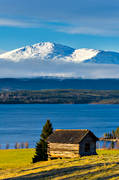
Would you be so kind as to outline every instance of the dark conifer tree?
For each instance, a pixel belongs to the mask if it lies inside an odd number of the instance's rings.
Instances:
[[[33,158],[33,163],[40,161],[44,161],[48,160],[47,147],[47,139],[50,134],[52,134],[53,130],[52,125],[50,121],[51,120],[47,120],[46,124],[43,126],[42,132],[40,136],[41,138],[39,142],[37,142],[36,146],[36,150],[35,154]]]
[[[50,121],[51,120],[47,120],[45,125],[43,127],[41,135],[41,140],[42,138],[45,142],[46,141],[49,135],[52,134],[53,130],[52,125]]]

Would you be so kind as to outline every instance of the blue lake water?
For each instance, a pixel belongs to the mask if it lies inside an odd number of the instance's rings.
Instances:
[[[34,147],[37,140],[38,141],[39,140],[42,127],[45,123],[47,119],[50,119],[53,125],[54,129],[89,129],[93,132],[94,132],[96,136],[101,137],[105,132],[109,132],[116,128],[119,124],[119,105],[80,105],[75,104],[71,105],[51,104],[20,104],[18,105],[0,105],[0,143],[4,148],[6,143],[9,143],[11,148],[14,146],[15,142],[24,142],[28,141],[30,146],[30,147]]]

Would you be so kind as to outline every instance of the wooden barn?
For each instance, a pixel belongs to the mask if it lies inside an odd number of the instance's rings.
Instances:
[[[96,155],[96,141],[98,141],[98,138],[89,130],[85,129],[81,129],[77,130],[56,130],[49,136],[47,141],[48,143],[48,154],[49,158],[54,157],[76,157],[88,155]]]

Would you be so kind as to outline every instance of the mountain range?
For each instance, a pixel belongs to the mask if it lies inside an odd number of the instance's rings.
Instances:
[[[119,54],[118,52],[98,50],[92,49],[83,48],[79,49],[75,49],[70,47],[59,44],[48,42],[41,42],[43,43],[39,43],[29,46],[27,46],[7,52],[0,54],[0,77],[36,77],[42,77],[46,76],[50,77],[79,78],[86,78],[90,79],[99,78],[119,78]]]
[[[49,42],[45,42],[43,43],[38,43],[31,46],[28,46],[17,49],[4,53],[0,55],[0,59],[4,59],[9,60],[16,62],[18,62],[22,60],[32,59],[47,60],[54,60],[52,61],[58,60],[66,62],[85,63],[90,63],[109,64],[119,64],[119,54],[118,52],[106,51],[91,49],[84,48],[80,49],[76,49],[66,46],[54,43]]]

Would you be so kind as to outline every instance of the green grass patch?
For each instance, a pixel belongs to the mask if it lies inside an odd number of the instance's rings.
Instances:
[[[45,162],[41,162],[33,164],[31,163],[33,155],[34,155],[34,149],[23,149],[19,150],[0,150],[0,179],[3,179],[8,178],[20,180],[24,179],[24,178],[29,180],[36,179],[53,179],[57,180],[66,179],[71,179],[75,180],[80,179],[92,179],[96,180],[101,179],[115,179],[115,180],[119,179],[119,150],[99,150],[97,151],[98,155],[88,156],[87,156],[80,158],[65,159],[50,160]]]
[[[33,155],[34,155],[35,150],[33,149],[18,149],[14,150],[0,150],[0,168],[5,168],[3,169],[10,168],[14,168],[26,166],[30,164],[31,164]]]

